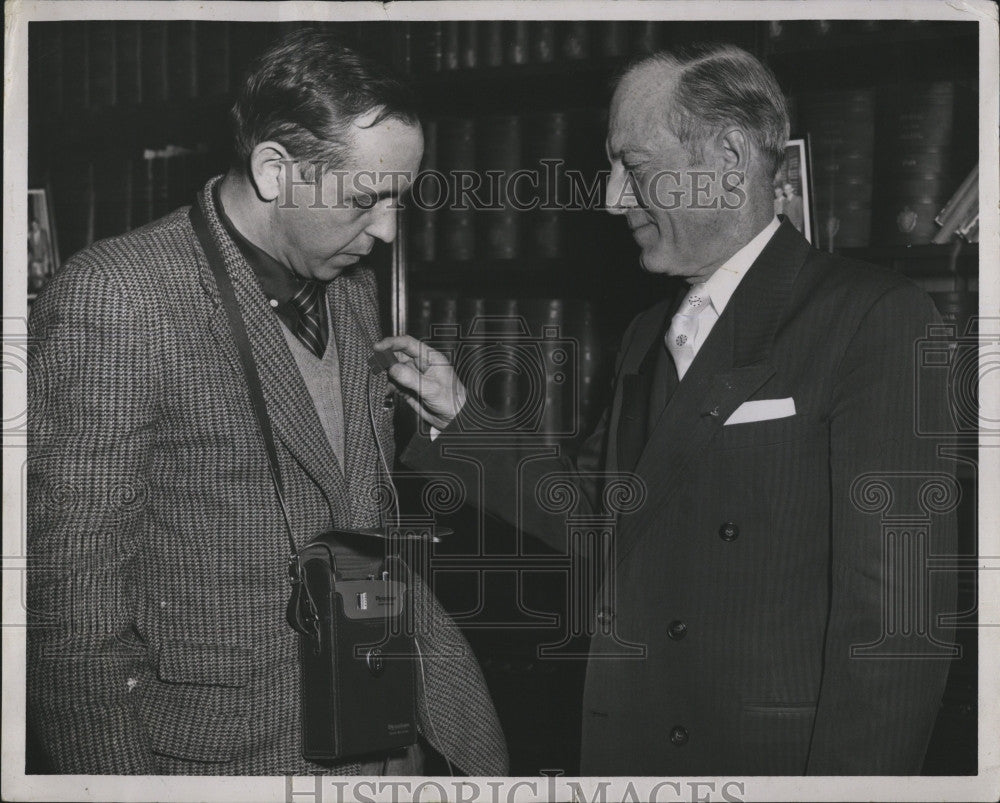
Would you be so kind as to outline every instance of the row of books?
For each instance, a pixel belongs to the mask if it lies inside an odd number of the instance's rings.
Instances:
[[[53,200],[61,254],[70,256],[95,241],[123,233],[152,221],[183,205],[190,204],[197,191],[216,170],[205,146],[185,147],[171,145],[160,149],[147,149],[133,157],[107,155],[56,173],[53,179]]]
[[[470,68],[598,58],[618,58],[653,52],[664,43],[665,22],[441,21],[404,24],[291,22],[283,23],[241,23],[187,20],[157,21],[106,20],[89,21],[33,22],[29,29],[29,75],[34,101],[57,113],[91,107],[101,108],[206,98],[219,99],[235,93],[249,62],[276,38],[302,25],[334,33],[347,42],[417,73]]]
[[[962,100],[953,82],[940,82],[806,94],[797,100],[797,129],[809,134],[812,152],[813,188],[820,248],[929,244],[939,231],[935,219],[961,181],[956,175],[953,135],[956,114]]]
[[[590,219],[566,208],[573,199],[592,209],[601,207],[603,187],[597,172],[604,167],[605,112],[596,108],[481,117],[451,117],[426,120],[424,170],[438,173],[434,182],[419,181],[420,197],[410,201],[408,254],[418,262],[564,257],[582,242],[579,231]],[[936,219],[962,181],[956,174],[953,134],[959,92],[951,81],[881,89],[868,88],[807,94],[795,99],[796,130],[809,134],[812,152],[812,199],[819,248],[929,244],[941,231]],[[55,171],[54,194],[62,252],[68,255],[97,239],[134,228],[190,200],[191,194],[213,171],[206,150],[166,147],[123,160],[118,154],[98,158],[90,165]],[[578,176],[574,187],[567,177],[571,170]]]
[[[770,20],[767,24],[767,37],[772,46],[807,50],[811,46],[821,45],[825,42],[837,41],[844,37],[856,37],[863,42],[868,38],[882,42],[895,36],[913,35],[924,29],[929,29],[928,21],[921,20],[893,20],[883,19],[833,20],[818,19],[814,20]]]
[[[600,22],[578,21],[480,21],[417,22],[411,25],[409,31],[409,62],[414,72],[419,73],[516,65],[552,63],[558,61],[576,61],[594,58],[612,59],[654,52],[665,43],[666,23],[653,21],[610,21]]]
[[[206,98],[219,100],[236,94],[249,63],[277,38],[303,25],[336,33],[344,40],[387,59],[391,54],[384,27],[376,23],[313,23],[305,22],[261,23],[181,20],[165,21],[76,21],[32,23],[29,28],[29,80],[31,101],[40,104],[50,114],[94,108],[148,104]]]
[[[410,255],[418,261],[488,259],[512,259],[526,255],[543,258],[564,257],[571,226],[566,209],[570,199],[569,171],[575,171],[586,186],[598,188],[590,203],[599,205],[602,187],[596,177],[604,159],[602,146],[607,126],[604,111],[582,109],[541,112],[528,115],[496,115],[479,118],[444,118],[425,121],[425,151],[423,168],[440,176],[432,182],[418,177],[410,218]],[[577,195],[586,195],[579,183]]]
[[[485,429],[538,433],[550,439],[574,438],[591,425],[601,403],[598,376],[603,367],[603,357],[592,305],[586,301],[556,298],[545,299],[461,297],[444,293],[419,293],[412,301],[409,333],[448,355],[467,388],[477,423]]]

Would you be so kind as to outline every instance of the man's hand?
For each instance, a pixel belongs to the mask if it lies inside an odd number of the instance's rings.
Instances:
[[[399,361],[388,369],[389,377],[410,406],[427,422],[439,430],[445,429],[465,404],[467,391],[445,356],[408,335],[402,335],[381,340],[373,346],[378,351],[392,350]]]

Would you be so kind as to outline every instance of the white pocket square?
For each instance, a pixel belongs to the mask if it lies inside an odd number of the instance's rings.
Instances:
[[[729,425],[749,423],[777,419],[794,416],[796,411],[793,397],[780,399],[769,399],[749,401],[745,402],[731,414],[723,425]]]

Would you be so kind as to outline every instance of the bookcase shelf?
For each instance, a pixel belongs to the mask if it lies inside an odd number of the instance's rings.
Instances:
[[[851,248],[838,249],[838,253],[853,259],[896,268],[910,277],[945,277],[953,275],[969,278],[978,276],[978,266],[979,248],[977,243],[963,243],[957,257],[954,273],[949,268],[953,246],[949,244],[940,244]]]

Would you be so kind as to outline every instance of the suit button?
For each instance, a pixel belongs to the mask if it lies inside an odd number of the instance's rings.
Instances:
[[[673,727],[670,733],[670,740],[675,746],[679,747],[684,745],[688,742],[689,736],[688,730],[683,726],[678,725]]]
[[[667,630],[668,637],[673,640],[678,641],[685,637],[688,629],[686,623],[680,620],[674,620],[669,623]]]
[[[724,522],[719,529],[719,537],[725,541],[730,542],[736,539],[739,535],[739,527],[733,522]]]

